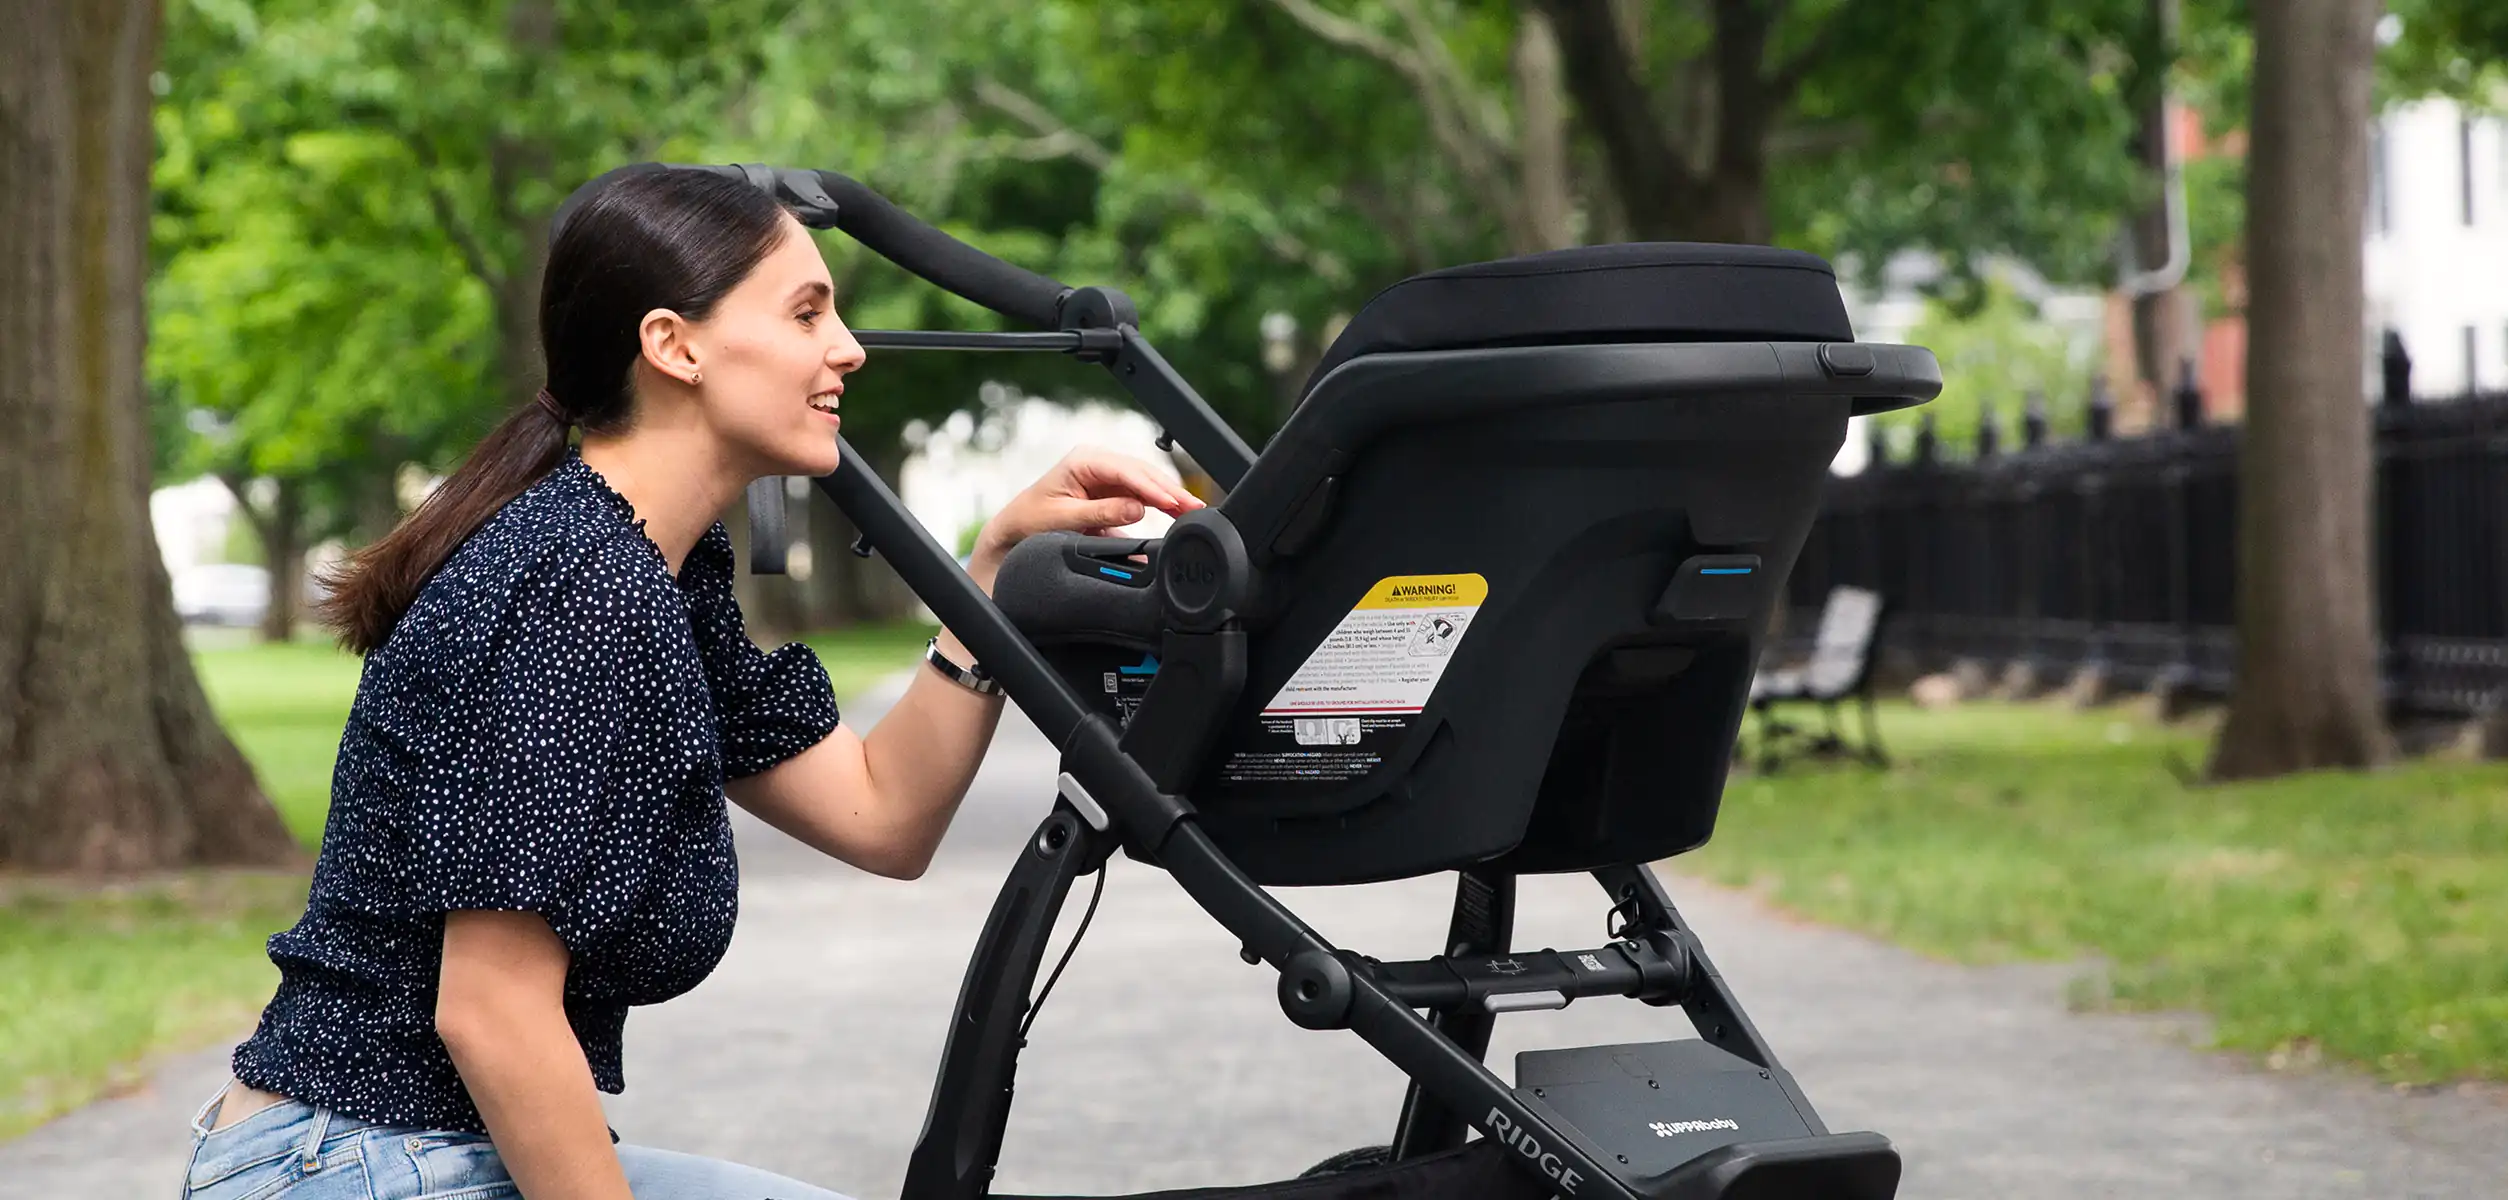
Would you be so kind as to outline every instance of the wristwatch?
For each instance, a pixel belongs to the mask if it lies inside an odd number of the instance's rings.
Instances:
[[[985,672],[981,666],[962,667],[940,652],[936,635],[927,644],[925,660],[950,681],[977,693],[987,695],[1002,695],[1004,690],[999,682]]]

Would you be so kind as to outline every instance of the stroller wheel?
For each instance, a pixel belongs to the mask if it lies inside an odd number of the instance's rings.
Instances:
[[[1348,1150],[1327,1158],[1301,1173],[1300,1179],[1332,1175],[1359,1169],[1384,1165],[1391,1160],[1391,1147],[1387,1145],[1375,1145]]]

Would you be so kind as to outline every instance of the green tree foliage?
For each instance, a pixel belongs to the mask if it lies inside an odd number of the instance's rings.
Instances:
[[[1679,186],[1725,188],[1778,241],[1873,263],[1910,244],[1944,251],[1958,270],[1990,253],[2016,253],[2060,280],[2103,271],[2117,216],[2143,192],[2128,146],[2148,18],[2142,0],[1692,2],[1617,6],[1607,27],[1567,0],[1263,0],[1187,5],[1138,0],[731,1],[695,6],[652,0],[430,0],[345,6],[313,0],[171,0],[161,106],[155,380],[170,471],[275,476],[298,483],[308,540],[389,519],[377,482],[400,460],[442,469],[538,381],[530,310],[548,211],[578,181],[621,161],[763,161],[840,168],[989,251],[1074,283],[1120,286],[1140,299],[1144,328],[1219,409],[1259,441],[1343,320],[1380,287],[1422,269],[1551,244],[1655,235],[1660,198],[1629,193],[1627,122],[1671,158],[1652,167]],[[848,406],[848,436],[893,461],[904,426],[973,405],[986,378],[1046,395],[1108,394],[1102,375],[1056,358],[877,353]],[[992,327],[999,321],[830,235],[823,241],[856,327]],[[1636,107],[1612,108],[1579,69],[1604,50],[1621,56]],[[1289,353],[1267,365],[1266,321],[1291,323]]]
[[[1801,89],[1769,131],[1772,225],[1781,235],[1817,251],[1877,264],[1897,249],[1920,244],[1947,255],[1958,280],[1973,281],[1978,264],[1995,254],[2021,258],[2053,282],[2104,284],[2121,215],[2158,185],[2132,162],[2133,94],[2167,66],[2155,49],[2146,0],[1924,0],[1918,3],[1838,0],[1832,4],[1782,6],[1773,45],[1790,53]]]
[[[2494,109],[2508,103],[2508,5],[2495,0],[2392,0],[2394,39],[2382,50],[2380,66],[2385,90],[2394,95],[2444,94]]]
[[[276,480],[284,503],[247,507],[280,576],[294,572],[284,552],[330,536],[374,536],[397,518],[391,483],[400,462],[447,470],[495,420],[539,385],[535,301],[550,211],[579,181],[625,161],[775,161],[841,167],[893,192],[911,208],[1010,257],[1051,266],[1057,229],[1090,218],[1092,180],[1068,171],[1029,171],[943,110],[951,75],[940,53],[967,40],[945,10],[747,0],[701,6],[573,0],[436,0],[397,6],[336,6],[312,0],[175,0],[160,74],[151,371],[164,479],[212,473],[236,487],[252,477]],[[973,401],[978,365],[930,356],[886,357],[848,414],[851,438],[887,459],[905,422]],[[855,324],[920,326],[977,323],[980,312],[828,238]],[[953,218],[982,209],[1017,213],[1021,228],[979,230]]]
[[[304,131],[264,147],[228,102],[212,95],[193,108],[169,104],[160,110],[154,236],[160,268],[151,290],[150,372],[159,396],[193,435],[159,443],[160,467],[177,477],[200,474],[340,485],[389,480],[392,465],[445,448],[460,417],[478,409],[461,401],[489,392],[494,350],[492,301],[442,240],[408,236],[431,221],[416,193],[397,185],[400,149],[384,137],[357,131]],[[304,534],[314,539],[350,531],[357,504],[316,503]]]
[[[1877,261],[1890,250],[1926,243],[1965,261],[1988,252],[2019,253],[2059,278],[2091,278],[2104,269],[2115,220],[2141,183],[2127,153],[2133,126],[2127,102],[2147,34],[2145,5],[2127,0],[1900,3],[1852,0],[1774,6],[1739,1],[1609,6],[1597,0],[1274,0],[1217,7],[1142,3],[1092,4],[1091,37],[1124,50],[1128,145],[1166,160],[1191,159],[1215,191],[1265,193],[1279,209],[1315,207],[1358,219],[1448,262],[1450,246],[1486,250],[1509,242],[1499,200],[1525,180],[1510,168],[1535,156],[1536,100],[1512,54],[1534,10],[1555,24],[1567,69],[1556,85],[1577,102],[1567,159],[1578,240],[1771,234],[1779,242]],[[1616,68],[1628,84],[1615,95],[1589,81]]]
[[[2228,284],[2244,256],[2245,218],[2245,160],[2241,146],[2248,123],[2252,46],[2245,0],[2182,0],[2178,63],[2171,81],[2176,99],[2198,115],[2210,152],[2186,162],[2183,167],[2192,250],[2187,279],[2207,314],[2230,313],[2240,307]]]
[[[610,4],[562,14],[552,0],[339,6],[312,0],[179,0],[170,8],[160,70],[150,373],[162,431],[189,430],[160,444],[160,466],[176,477],[209,472],[229,482],[268,551],[278,598],[271,631],[283,635],[302,549],[325,536],[377,534],[397,516],[393,481],[403,461],[443,469],[538,381],[534,310],[548,213],[577,178],[638,151],[658,152],[751,76],[756,58],[728,33],[774,16],[765,0],[712,5]],[[242,482],[259,476],[277,483],[273,503],[251,504]]]

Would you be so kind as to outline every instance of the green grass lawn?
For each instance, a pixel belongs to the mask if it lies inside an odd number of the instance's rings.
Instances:
[[[2119,712],[2080,715],[2052,707],[1986,705],[1939,713],[1884,709],[1884,736],[1899,764],[1885,773],[1825,764],[1731,782],[1713,843],[1677,864],[1686,871],[1760,890],[1785,907],[1957,961],[2088,959],[2097,964],[2083,1003],[2208,1013],[2220,1046],[2285,1060],[2342,1059],[2396,1082],[2508,1077],[2508,764],[2420,762],[2373,774],[2328,773],[2242,786],[2186,786],[2169,766],[2203,762],[2203,737]]]
[[[294,874],[201,874],[100,888],[0,876],[0,1140],[144,1077],[151,1061],[246,1029],[277,980],[261,943],[301,914],[305,880]],[[278,646],[222,645],[214,638],[194,656],[209,696],[291,829],[310,850],[319,843],[338,743],[363,664],[318,640]],[[887,673],[913,665],[929,627],[899,624],[806,637],[822,657],[837,695],[848,698]]]
[[[108,888],[0,880],[0,1141],[143,1078],[157,1056],[199,1046],[248,1028],[277,979],[261,943],[301,913],[305,880],[293,874],[201,874]]]

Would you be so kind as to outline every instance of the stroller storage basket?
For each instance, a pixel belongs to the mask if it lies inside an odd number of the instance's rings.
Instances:
[[[1228,492],[1154,541],[1037,536],[1013,552],[988,599],[849,446],[839,471],[816,482],[1062,752],[1057,800],[1014,863],[969,966],[905,1189],[908,1200],[976,1200],[991,1193],[1031,988],[1069,886],[1120,850],[1166,871],[1276,977],[1283,1014],[1302,1027],[1352,1031],[1413,1081],[1388,1143],[1287,1183],[1171,1195],[1348,1200],[1418,1196],[1721,1200],[1885,1200],[1896,1192],[1898,1156],[1878,1134],[1831,1133],[1740,1007],[1647,864],[1708,840],[1769,611],[1800,547],[1850,416],[1924,402],[1941,386],[1932,356],[1917,348],[1855,344],[1828,266],[1807,255],[1747,246],[1602,246],[1432,272],[1386,290],[1349,322],[1281,431],[1256,455],[1141,337],[1131,300],[1109,289],[1066,287],[952,240],[840,174],[757,167],[701,167],[767,188],[809,225],[841,229],[904,268],[1039,331],[1031,333],[859,332],[871,347],[1058,351],[1103,365]],[[1447,940],[1429,958],[1388,962],[1330,945],[1265,890],[1265,885],[1361,883],[1453,870],[1458,884]],[[1529,1054],[1510,1086],[1483,1062],[1496,1013],[1612,996],[1684,1011],[1699,1039]],[[1595,877],[1612,940],[1587,949],[1525,954],[1511,945],[1516,878],[1571,870]],[[752,491],[771,528],[780,486]]]

